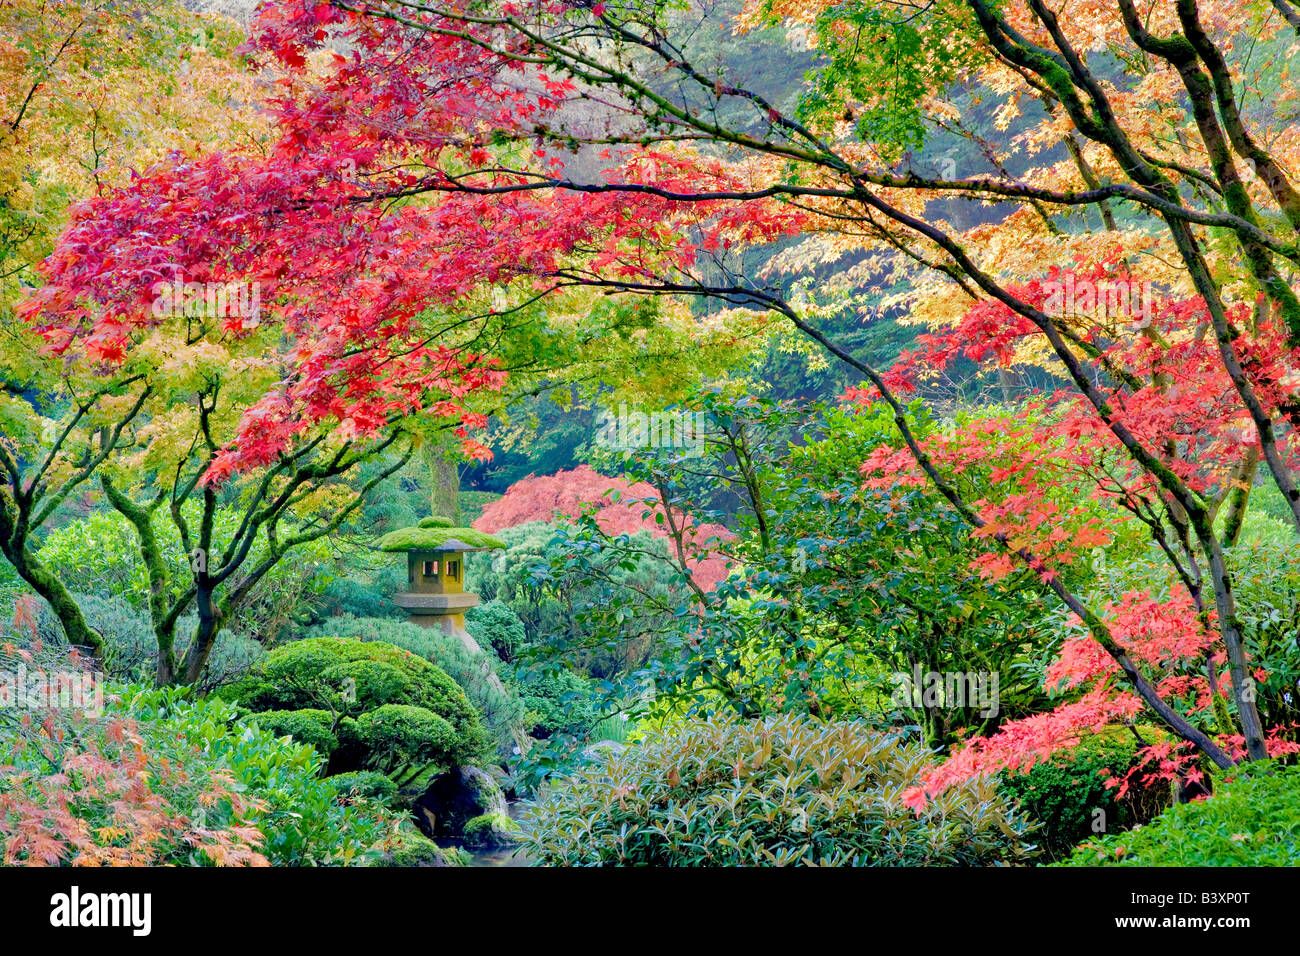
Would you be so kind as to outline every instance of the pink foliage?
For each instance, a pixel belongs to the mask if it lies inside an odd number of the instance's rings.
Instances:
[[[658,523],[655,516],[664,514],[655,490],[649,483],[633,483],[600,474],[586,465],[547,476],[526,478],[514,483],[502,498],[487,505],[473,527],[488,534],[529,522],[551,522],[559,518],[576,518],[591,508],[601,529],[611,535],[628,534],[646,529],[658,537],[669,538],[668,521]],[[686,528],[683,538],[687,566],[703,590],[712,591],[728,574],[728,561],[724,556],[706,549],[710,539],[730,540],[734,535],[718,524],[697,524],[674,510],[671,516],[672,523]],[[608,497],[610,492],[617,492],[617,502]]]
[[[927,799],[953,784],[979,775],[1004,769],[1023,772],[1060,750],[1077,745],[1084,735],[1100,731],[1113,722],[1133,719],[1143,709],[1141,700],[1129,692],[1118,692],[1103,683],[1072,703],[1064,704],[1052,711],[1004,723],[992,737],[973,738],[925,776],[923,785],[907,790],[903,799],[910,806],[920,810]]]

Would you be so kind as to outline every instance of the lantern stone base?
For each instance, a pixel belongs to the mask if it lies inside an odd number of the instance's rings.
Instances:
[[[465,631],[464,611],[481,603],[479,596],[472,593],[456,593],[438,594],[411,592],[399,592],[393,595],[394,604],[406,611],[411,622],[420,626],[439,629],[446,633],[458,636]]]

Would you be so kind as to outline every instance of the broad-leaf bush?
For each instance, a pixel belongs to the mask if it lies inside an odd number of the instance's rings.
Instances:
[[[159,758],[171,757],[174,739],[176,760],[183,760],[186,746],[196,748],[211,764],[228,771],[246,795],[257,801],[258,811],[251,821],[264,834],[263,852],[272,865],[361,865],[370,861],[401,819],[378,801],[359,797],[342,801],[333,785],[321,777],[326,761],[311,747],[257,726],[256,720],[238,720],[236,708],[213,697],[193,702],[177,691],[138,690],[123,697],[123,703],[142,725],[150,727],[149,746]]]
[[[397,796],[397,786],[384,774],[373,771],[351,771],[327,777],[327,781],[338,795],[345,798],[370,798],[386,804]]]
[[[538,863],[564,865],[981,865],[1022,862],[1033,854],[1028,823],[987,778],[950,789],[918,814],[904,804],[901,796],[930,761],[927,749],[870,730],[860,722],[830,722],[787,715],[756,721],[721,718],[688,722],[620,753],[605,752],[595,763],[553,782],[530,812],[523,832],[528,852]]]

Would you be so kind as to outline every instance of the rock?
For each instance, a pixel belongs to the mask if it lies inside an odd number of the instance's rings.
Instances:
[[[463,835],[466,824],[475,818],[490,815],[508,816],[507,804],[501,788],[489,773],[479,768],[466,766],[445,773],[434,779],[419,800],[419,808],[426,819],[431,819],[433,835],[437,837],[457,837]]]
[[[466,863],[466,856],[458,850],[440,847],[412,828],[404,828],[399,834],[396,843],[385,852],[375,865],[398,867],[439,867],[462,866]]]
[[[464,825],[463,834],[466,846],[477,847],[493,847],[509,845],[518,840],[520,829],[518,824],[507,815],[495,813],[481,815],[470,820]]]

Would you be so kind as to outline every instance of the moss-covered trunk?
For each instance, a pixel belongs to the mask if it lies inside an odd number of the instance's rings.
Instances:
[[[60,623],[69,643],[84,650],[97,661],[102,660],[104,651],[104,642],[102,636],[90,626],[70,593],[54,573],[42,564],[30,550],[24,547],[12,557],[7,548],[4,553],[21,578],[31,586],[50,606]]]
[[[422,458],[429,469],[431,481],[431,514],[449,517],[456,526],[462,525],[462,518],[458,496],[460,484],[460,460],[453,445],[441,438],[427,441],[421,449]]]
[[[84,649],[97,660],[102,660],[104,648],[102,636],[90,626],[70,593],[54,572],[47,567],[27,545],[28,514],[24,507],[7,494],[0,494],[0,551],[23,580],[48,603],[58,619],[70,644]]]
[[[201,677],[220,629],[219,618],[210,592],[200,594],[198,602],[198,623],[185,654],[182,679],[185,684],[196,684]]]

